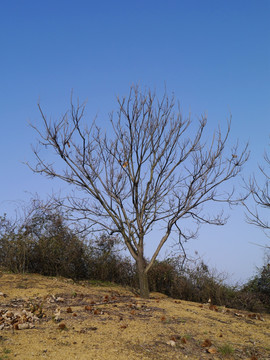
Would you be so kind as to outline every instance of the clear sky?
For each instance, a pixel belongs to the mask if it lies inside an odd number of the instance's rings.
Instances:
[[[67,187],[33,174],[22,162],[33,160],[30,144],[35,144],[36,135],[28,125],[29,121],[39,124],[41,119],[36,105],[39,100],[47,116],[54,118],[64,113],[68,107],[71,90],[82,100],[88,100],[88,115],[91,119],[97,113],[100,124],[106,124],[109,112],[116,108],[116,95],[126,95],[131,84],[136,83],[156,89],[157,93],[162,93],[165,83],[169,93],[173,92],[181,104],[184,117],[190,112],[195,117],[207,112],[209,120],[209,129],[214,129],[219,124],[224,125],[231,112],[232,116],[232,139],[239,139],[240,144],[250,141],[251,158],[244,172],[245,176],[257,171],[257,164],[262,161],[264,149],[269,145],[270,120],[270,0],[264,0],[202,0],[154,0],[75,1],[65,0],[2,0],[0,6],[0,151],[0,213],[12,214],[18,206],[18,201],[27,201],[32,193],[38,193],[42,199],[53,190]],[[265,244],[270,241],[261,231],[245,223],[243,209],[239,208],[231,212],[231,218],[226,226],[217,228],[208,226],[202,228],[198,238],[187,245],[188,253],[193,254],[196,249],[209,265],[232,274],[232,280],[245,280],[254,273],[255,267],[262,264],[263,251],[252,243]]]

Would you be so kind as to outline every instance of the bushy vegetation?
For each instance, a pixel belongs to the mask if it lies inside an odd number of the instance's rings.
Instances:
[[[262,267],[257,270],[257,274],[243,286],[242,290],[242,294],[246,295],[247,297],[246,303],[249,303],[249,308],[253,307],[256,310],[261,308],[265,309],[270,313],[270,257],[268,253],[265,263]]]
[[[8,220],[6,216],[0,217],[0,266],[8,271],[38,273],[43,275],[68,277],[77,280],[87,279],[113,282],[136,289],[139,285],[135,264],[128,258],[123,256],[121,252],[121,242],[118,237],[103,234],[94,239],[86,239],[75,229],[70,227],[60,211],[51,211],[39,206],[21,221],[15,222]],[[149,282],[150,290],[163,293],[174,298],[205,303],[210,299],[213,304],[253,311],[270,311],[270,272],[269,257],[265,265],[260,269],[255,277],[240,288],[226,285],[224,281],[224,276],[212,270],[201,260],[186,262],[183,267],[181,258],[175,256],[162,261],[156,261],[149,272]]]
[[[78,278],[84,277],[86,269],[84,262],[85,253],[83,244],[77,236],[65,226],[63,219],[60,214],[43,212],[39,209],[32,217],[25,222],[15,225],[11,227],[9,221],[4,217],[0,220],[6,231],[2,235],[0,241],[0,261],[2,266],[13,272],[34,272],[46,275],[57,275]]]
[[[150,286],[151,290],[160,292],[172,297],[198,302],[205,303],[210,299],[212,304],[238,309],[257,312],[270,312],[270,266],[268,261],[258,272],[257,275],[242,286],[230,286],[225,283],[226,277],[214,270],[210,270],[203,261],[199,260],[186,263],[184,267],[180,266],[179,258],[173,258],[162,261],[156,261],[149,274]]]
[[[218,305],[224,305],[224,299],[228,297],[229,287],[225,286],[222,275],[210,271],[207,265],[201,260],[187,262],[184,267],[179,265],[179,261],[176,257],[172,259],[156,262],[150,276],[151,280],[151,287],[157,291],[162,292],[172,297],[186,299],[186,300],[206,303],[210,298],[212,302]]]

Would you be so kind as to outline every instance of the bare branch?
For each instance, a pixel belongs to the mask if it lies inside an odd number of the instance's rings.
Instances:
[[[204,141],[207,123],[207,118],[203,115],[196,125],[189,117],[184,119],[175,105],[174,98],[169,98],[165,92],[160,101],[152,91],[143,92],[136,86],[132,86],[128,97],[118,98],[118,113],[110,115],[111,129],[107,132],[97,126],[93,120],[90,127],[83,126],[85,104],[75,106],[72,101],[70,111],[66,112],[60,119],[52,122],[48,121],[39,104],[39,108],[43,122],[43,130],[33,126],[39,137],[39,149],[33,149],[36,159],[36,166],[27,165],[35,172],[50,177],[55,177],[73,185],[78,195],[68,196],[64,202],[69,215],[89,222],[88,228],[92,231],[105,230],[112,234],[117,233],[121,236],[131,254],[137,263],[142,287],[146,288],[145,277],[163,246],[171,235],[174,228],[181,232],[180,221],[188,218],[193,219],[196,224],[203,223],[221,225],[227,221],[222,211],[204,214],[205,205],[212,203],[217,204],[234,204],[237,199],[232,186],[227,187],[240,172],[249,155],[246,145],[240,152],[237,145],[230,150],[227,144],[232,121],[228,122],[227,130],[223,136],[220,128],[214,135],[209,145]],[[144,256],[145,236],[159,225],[160,238],[148,265]],[[49,151],[51,148],[62,161],[63,169],[47,161],[40,150]]]
[[[266,236],[270,237],[270,224],[268,220],[264,216],[265,211],[270,209],[270,177],[269,172],[270,164],[270,160],[269,156],[265,150],[264,161],[266,168],[259,164],[259,170],[261,175],[264,180],[262,185],[259,184],[255,175],[250,178],[248,183],[245,183],[245,187],[248,193],[242,202],[246,210],[246,221],[250,224],[254,225],[260,228],[265,232]],[[254,205],[250,205],[249,198],[251,198]]]

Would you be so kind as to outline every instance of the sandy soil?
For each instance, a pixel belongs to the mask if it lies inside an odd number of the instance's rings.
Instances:
[[[117,286],[99,286],[86,283],[75,283],[71,280],[31,275],[2,274],[0,278],[0,360],[9,359],[32,360],[30,359],[83,360],[115,359],[119,360],[148,359],[188,359],[192,360],[213,359],[270,359],[270,316],[266,314],[255,314],[203,304],[175,300],[156,293],[151,294],[151,299],[145,300],[135,296],[131,291]]]

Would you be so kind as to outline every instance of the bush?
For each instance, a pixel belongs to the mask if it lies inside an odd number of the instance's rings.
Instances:
[[[13,272],[25,272],[27,267],[28,260],[28,255],[32,245],[30,239],[25,237],[21,227],[7,219],[5,214],[3,217],[0,217],[0,266],[4,267]]]
[[[270,262],[269,264],[270,256],[266,255],[265,263],[262,267],[257,270],[257,274],[242,287],[241,293],[246,295],[247,299],[245,300],[254,310],[251,311],[266,311],[270,312]]]
[[[74,279],[89,279],[114,282],[124,285],[135,286],[136,282],[135,270],[134,266],[128,258],[121,257],[117,248],[119,242],[119,238],[103,235],[94,241],[85,242],[77,233],[69,227],[60,211],[51,211],[39,203],[32,207],[29,215],[17,223],[9,221],[6,216],[0,217],[0,265],[10,271],[15,272],[23,272],[38,273],[43,275],[68,277]]]
[[[172,258],[162,261],[156,261],[149,273],[149,283],[151,291],[158,291],[172,297],[195,302],[207,302],[210,297],[212,302],[218,305],[224,305],[233,292],[233,290],[224,284],[224,277],[209,270],[208,266],[201,261],[190,262],[183,268],[180,266],[178,258]]]
[[[83,243],[65,223],[61,214],[56,212],[52,213],[38,207],[30,218],[28,217],[19,224],[12,224],[4,217],[1,218],[0,254],[0,265],[13,272],[33,272],[52,276],[57,275],[79,279],[87,277],[86,257],[86,250]]]
[[[155,261],[152,267],[149,271],[148,275],[149,285],[150,291],[160,292],[170,296],[175,293],[175,287],[177,280],[178,275],[172,259],[168,259],[163,261]]]
[[[120,240],[116,237],[110,236],[103,234],[94,242],[94,245],[92,241],[88,247],[88,258],[89,276],[91,279],[114,282],[122,285],[129,286],[134,286],[135,282],[135,267],[131,262],[129,258],[125,258],[120,255],[120,252],[117,247],[120,243]]]

